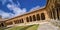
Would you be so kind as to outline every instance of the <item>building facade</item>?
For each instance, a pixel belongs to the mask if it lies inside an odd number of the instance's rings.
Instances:
[[[60,20],[60,0],[47,0],[46,6],[42,9],[41,9],[31,12],[18,16],[13,18],[2,21],[0,21],[0,27],[5,27],[3,26],[7,27],[14,26],[19,25],[17,26],[24,25],[29,25],[34,24],[38,24],[42,21],[47,21],[52,19],[56,20]]]

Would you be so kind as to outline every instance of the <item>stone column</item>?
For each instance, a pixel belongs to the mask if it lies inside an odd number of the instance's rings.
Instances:
[[[25,26],[27,22],[26,17],[25,16],[23,19],[24,23]]]
[[[11,25],[15,26],[15,22],[13,20],[12,22],[13,24]]]
[[[59,21],[60,19],[60,8],[59,10]]]
[[[55,7],[55,15],[57,21],[57,9]]]

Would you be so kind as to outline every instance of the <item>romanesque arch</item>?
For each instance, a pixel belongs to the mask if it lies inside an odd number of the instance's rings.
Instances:
[[[29,16],[29,19],[31,23],[32,21],[32,16]]]
[[[39,22],[40,19],[40,15],[38,14],[36,14],[36,17]]]
[[[29,22],[29,18],[27,16],[26,18],[27,22]]]
[[[45,20],[45,14],[43,13],[41,13],[41,20]]]
[[[2,23],[0,23],[0,27],[4,27],[4,24]]]
[[[33,17],[33,21],[36,21],[36,16],[35,15],[31,16]]]

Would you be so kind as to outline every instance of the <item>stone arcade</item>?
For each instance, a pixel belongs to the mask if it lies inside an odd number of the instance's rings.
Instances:
[[[35,24],[33,23],[37,24],[38,22],[38,25],[41,21],[45,21],[53,19],[56,20],[60,20],[60,0],[47,0],[47,2],[46,6],[42,9],[41,9],[31,12],[18,16],[10,19],[4,20],[0,19],[0,27],[7,27],[14,26],[19,25],[17,26],[24,25],[28,25],[26,24],[30,25],[28,24]]]

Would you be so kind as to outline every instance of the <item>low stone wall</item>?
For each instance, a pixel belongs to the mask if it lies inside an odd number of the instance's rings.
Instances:
[[[36,21],[24,23],[15,24],[11,25],[6,26],[8,27],[19,26],[24,26],[36,24],[39,24],[43,22],[49,22],[49,20],[39,20],[41,21]]]

